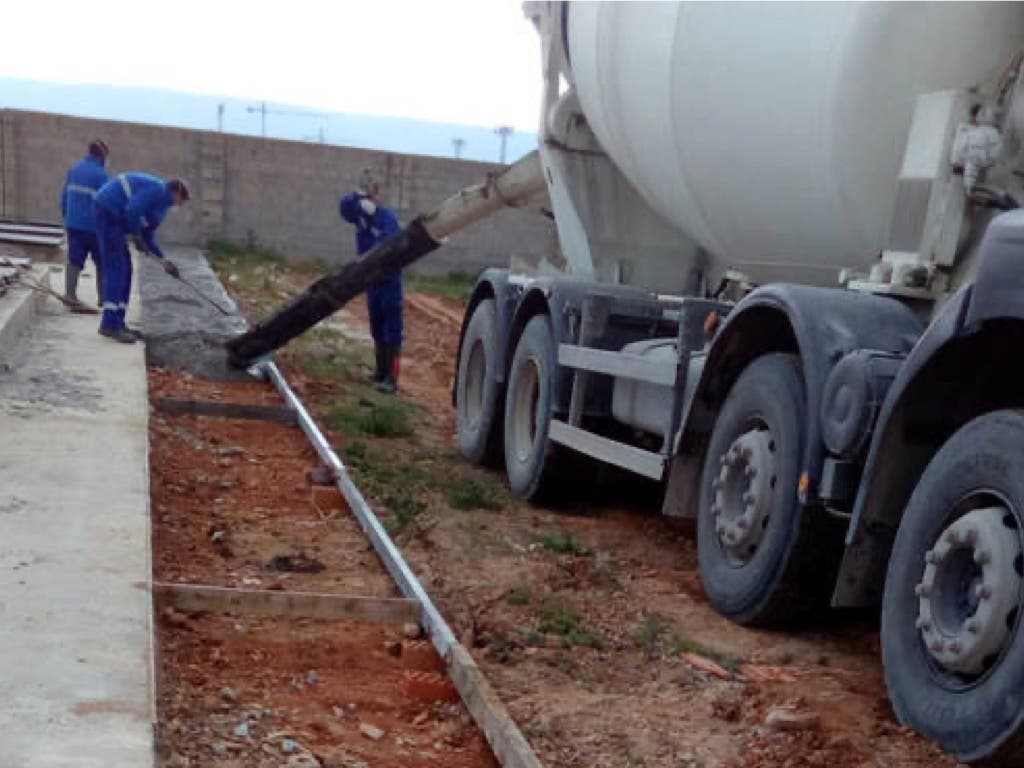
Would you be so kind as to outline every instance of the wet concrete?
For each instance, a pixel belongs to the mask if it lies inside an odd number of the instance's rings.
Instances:
[[[199,249],[178,247],[168,249],[169,258],[179,267],[182,276],[231,314],[223,315],[187,286],[166,274],[154,259],[144,258],[138,261],[143,324],[148,364],[171,369],[184,370],[203,378],[215,380],[244,380],[249,375],[228,366],[224,343],[247,329],[247,324]]]

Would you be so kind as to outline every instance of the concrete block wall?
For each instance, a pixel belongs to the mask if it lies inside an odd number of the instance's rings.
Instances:
[[[145,170],[166,177],[180,175],[188,180],[194,196],[190,204],[170,214],[159,235],[167,241],[200,246],[213,236],[242,241],[252,236],[297,260],[320,260],[335,266],[355,258],[354,233],[338,216],[338,197],[351,190],[363,167],[373,169],[382,181],[384,202],[395,208],[403,221],[432,207],[462,187],[481,180],[499,165],[252,137],[4,109],[0,113],[0,216],[59,220],[59,193],[68,167],[83,155],[88,140],[99,135],[111,146],[110,171]],[[535,262],[555,251],[556,237],[552,223],[532,209],[503,212],[457,235],[418,266],[423,273],[474,272],[489,266],[508,266],[510,261]]]

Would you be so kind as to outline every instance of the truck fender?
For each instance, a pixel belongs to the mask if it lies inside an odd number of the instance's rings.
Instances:
[[[483,271],[478,278],[465,309],[455,360],[457,366],[461,356],[466,329],[474,312],[482,300],[491,299],[495,300],[496,316],[496,345],[498,360],[505,360],[507,356],[506,348],[514,313],[524,289],[524,281],[513,279],[507,270],[494,268],[490,268]],[[507,366],[503,365],[496,368],[495,379],[499,386],[504,386]],[[453,376],[452,387],[452,406],[456,406],[456,382]]]
[[[925,467],[948,437],[970,419],[991,409],[1024,406],[1024,395],[1018,395],[1010,382],[1017,377],[1005,367],[1024,339],[1024,276],[1020,255],[1024,250],[1024,210],[1001,214],[990,223],[980,247],[979,269],[974,284],[963,288],[947,301],[902,365],[879,412],[847,534],[847,547],[832,600],[834,606],[872,606],[880,600],[889,556],[902,514]],[[1003,375],[985,376],[987,370],[1001,371]]]
[[[802,485],[801,502],[812,503],[820,480],[825,452],[821,436],[821,399],[827,377],[834,365],[847,353],[863,347],[906,355],[922,332],[922,325],[910,309],[892,299],[835,289],[774,283],[757,289],[742,300],[722,324],[715,337],[676,442],[677,465],[702,460],[702,437],[710,433],[716,416],[734,382],[750,362],[764,354],[787,351],[799,357],[807,401],[806,444],[802,469],[807,479]],[[672,498],[696,497],[697,487],[690,487],[688,494],[672,488]],[[691,483],[699,483],[700,470],[685,473]]]

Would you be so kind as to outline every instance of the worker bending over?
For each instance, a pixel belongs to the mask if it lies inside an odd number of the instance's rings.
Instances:
[[[68,258],[65,274],[65,296],[76,303],[78,281],[87,259],[91,257],[96,270],[96,282],[97,296],[102,305],[102,274],[93,207],[97,191],[109,178],[104,166],[110,151],[106,143],[99,139],[95,139],[88,144],[87,155],[68,171],[61,195],[61,212],[67,234]]]
[[[372,377],[379,392],[396,393],[400,368],[400,354],[403,337],[403,288],[401,271],[371,286],[367,291],[367,302],[376,359],[376,369]],[[356,190],[340,200],[340,213],[343,219],[356,226],[357,253],[360,257],[377,244],[400,230],[398,219],[392,210],[379,203],[379,186],[370,171],[364,171]]]
[[[176,266],[167,259],[155,239],[155,232],[171,207],[183,205],[189,198],[188,188],[181,179],[165,180],[147,173],[125,172],[111,179],[96,193],[94,211],[104,273],[102,304],[103,311],[99,334],[123,343],[134,343],[140,335],[126,326],[125,317],[131,291],[132,265],[127,239],[131,237],[137,249],[161,259],[164,270],[176,278],[179,274]]]

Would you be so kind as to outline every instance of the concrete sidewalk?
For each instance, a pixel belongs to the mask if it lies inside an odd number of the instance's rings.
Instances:
[[[153,658],[150,593],[148,410],[143,345],[120,345],[97,335],[98,317],[71,314],[50,299],[9,359],[9,370],[0,370],[0,768],[68,767],[133,768],[153,765]],[[92,281],[83,279],[79,297],[91,303],[96,301]],[[58,273],[52,285],[64,285]]]

